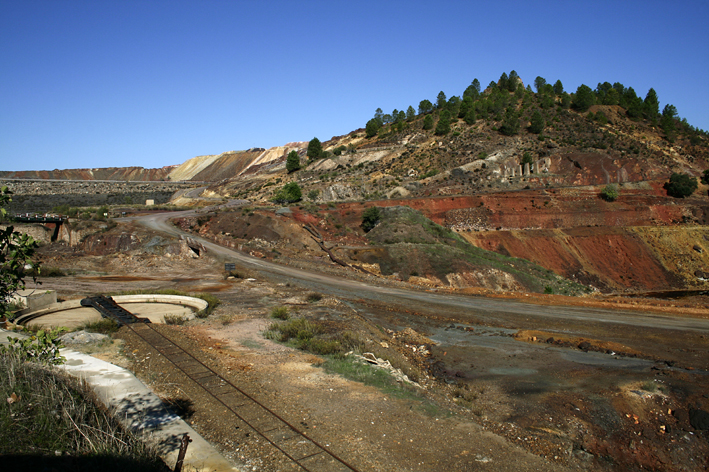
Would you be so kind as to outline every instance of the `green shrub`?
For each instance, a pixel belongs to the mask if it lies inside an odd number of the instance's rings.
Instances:
[[[168,314],[164,316],[164,318],[165,324],[170,325],[184,325],[188,319],[184,316],[175,314]]]
[[[668,181],[665,185],[668,195],[677,198],[685,198],[691,195],[698,187],[697,179],[686,174],[682,173],[673,173]]]
[[[342,348],[340,344],[337,340],[329,340],[318,338],[310,340],[307,349],[315,354],[322,355],[330,355],[338,353],[342,351]]]
[[[553,294],[554,292],[553,287],[547,285],[546,287],[545,285],[544,292],[546,294]]]
[[[611,202],[615,201],[619,196],[619,191],[617,186],[613,184],[608,184],[610,185],[605,186],[601,192],[601,197],[605,200]]]
[[[381,219],[381,210],[377,207],[370,207],[365,210],[363,214],[361,227],[365,232],[369,232],[372,229],[378,224]]]
[[[315,303],[321,300],[322,300],[323,296],[322,294],[314,292],[310,292],[306,297],[306,301],[310,303]]]
[[[302,200],[302,192],[300,188],[296,182],[292,182],[285,185],[279,190],[275,192],[271,200],[276,203],[293,203]]]
[[[103,334],[110,334],[116,332],[120,327],[117,321],[111,318],[101,318],[103,319],[93,322],[87,323],[80,328],[86,331]]]
[[[63,329],[55,329],[50,331],[39,330],[36,335],[26,338],[8,337],[9,345],[5,346],[0,346],[0,355],[13,355],[21,361],[26,361],[52,365],[62,364],[67,360],[58,354],[61,347],[61,342],[58,338]]]
[[[271,317],[277,319],[286,320],[290,317],[288,308],[285,306],[277,306],[279,307],[274,307],[271,311]]]

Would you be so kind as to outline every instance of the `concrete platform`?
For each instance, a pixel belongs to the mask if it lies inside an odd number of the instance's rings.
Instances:
[[[147,318],[153,323],[165,323],[165,315],[175,315],[190,319],[194,318],[196,312],[206,309],[208,305],[206,301],[193,297],[173,295],[158,295],[126,295],[113,297],[117,304],[139,317]],[[77,329],[88,323],[100,321],[102,317],[97,310],[91,307],[82,307],[79,300],[71,300],[60,303],[55,303],[38,310],[27,309],[21,311],[16,321],[18,324],[29,326],[56,327],[60,326],[70,329]]]

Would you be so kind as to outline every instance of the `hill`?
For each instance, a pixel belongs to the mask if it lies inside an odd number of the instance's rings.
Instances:
[[[703,228],[709,218],[709,204],[704,183],[691,197],[680,199],[669,196],[664,186],[672,173],[682,173],[698,179],[709,166],[709,136],[678,117],[676,108],[669,104],[660,112],[658,95],[652,88],[642,100],[631,87],[605,82],[592,89],[582,84],[574,93],[566,93],[558,80],[553,86],[540,77],[535,78],[536,93],[511,71],[482,91],[477,78],[461,95],[448,98],[441,91],[435,103],[423,99],[417,107],[385,114],[379,109],[363,128],[323,141],[299,142],[269,149],[258,148],[193,158],[160,177],[176,181],[210,182],[202,194],[209,197],[244,198],[268,210],[274,196],[286,183],[299,186],[303,200],[292,218],[317,225],[339,255],[354,264],[358,258],[341,247],[366,245],[383,247],[383,253],[401,255],[404,247],[420,256],[420,267],[402,265],[380,264],[381,273],[396,273],[404,279],[419,277],[449,286],[482,283],[459,276],[478,263],[465,265],[466,256],[443,258],[451,271],[436,263],[429,249],[449,245],[448,252],[465,251],[447,239],[417,247],[403,241],[391,245],[365,238],[360,226],[363,210],[372,205],[380,207],[407,206],[420,211],[422,216],[458,235],[454,239],[501,255],[529,260],[567,279],[605,291],[707,290],[709,255],[705,248],[709,235]],[[300,170],[286,170],[286,156],[294,150],[300,161]],[[603,197],[604,187],[611,185],[618,196],[612,202]],[[544,283],[510,285],[539,292]]]

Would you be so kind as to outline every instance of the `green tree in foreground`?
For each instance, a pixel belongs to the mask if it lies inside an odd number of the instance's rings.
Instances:
[[[376,226],[380,222],[381,218],[381,212],[379,208],[375,206],[366,209],[363,213],[363,218],[362,222],[361,227],[365,232],[368,232]]]
[[[12,319],[12,314],[9,309],[11,296],[17,291],[25,288],[24,277],[25,266],[31,262],[31,258],[38,245],[31,236],[14,231],[14,226],[9,226],[5,229],[0,231],[0,314]],[[11,191],[4,185],[0,191],[0,220],[4,220],[6,216],[5,206],[11,202]]]
[[[300,161],[298,154],[295,150],[291,150],[287,156],[286,165],[286,169],[289,174],[301,168]]]
[[[313,160],[320,158],[323,152],[321,143],[317,137],[315,137],[309,142],[307,150],[307,157]]]
[[[302,192],[299,186],[294,181],[285,185],[273,195],[272,201],[276,203],[293,203],[301,200],[302,196]]]
[[[673,173],[670,178],[669,182],[665,183],[665,188],[670,196],[677,198],[685,198],[691,195],[698,187],[697,179],[686,174],[682,173]]]

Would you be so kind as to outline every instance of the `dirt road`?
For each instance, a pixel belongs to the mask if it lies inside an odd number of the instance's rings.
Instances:
[[[181,231],[169,223],[169,219],[190,216],[195,212],[188,211],[144,216],[136,220],[149,229],[166,233],[175,236],[185,236],[199,241],[209,250],[227,260],[235,260],[248,267],[269,275],[286,278],[320,291],[342,298],[368,299],[379,302],[385,299],[390,303],[406,306],[419,307],[423,304],[435,312],[438,306],[447,310],[456,310],[461,318],[470,322],[496,325],[519,324],[527,329],[560,322],[586,322],[637,327],[709,333],[709,319],[669,316],[651,313],[573,307],[541,306],[512,300],[450,295],[377,286],[268,262],[215,244],[209,241]]]

